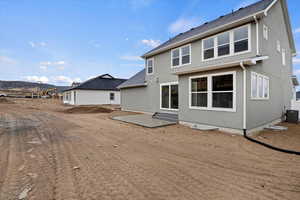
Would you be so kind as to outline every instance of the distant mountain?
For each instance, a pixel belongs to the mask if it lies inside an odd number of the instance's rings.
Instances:
[[[71,87],[69,86],[56,86],[51,84],[39,83],[32,82],[20,81],[1,81],[0,79],[0,89],[4,90],[11,89],[21,88],[25,89],[36,88],[44,89],[55,88],[60,92],[69,88]]]

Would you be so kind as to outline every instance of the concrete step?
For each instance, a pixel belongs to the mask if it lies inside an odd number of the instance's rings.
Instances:
[[[174,122],[178,122],[178,116],[177,114],[165,113],[160,113],[158,112],[156,113],[152,116],[153,118],[167,121]]]

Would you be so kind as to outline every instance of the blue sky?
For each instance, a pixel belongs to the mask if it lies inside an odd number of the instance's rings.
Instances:
[[[162,42],[179,33],[218,17],[242,6],[255,2],[255,0],[215,0],[211,1],[203,0],[95,0],[53,0],[49,1],[33,0],[0,0],[0,67],[1,71],[0,80],[18,80],[39,81],[62,85],[68,85],[73,81],[83,81],[94,76],[105,73],[109,73],[117,77],[128,78],[143,68],[144,62],[138,57]],[[300,49],[300,23],[299,0],[287,0],[290,12],[291,20],[297,48]],[[294,61],[295,73],[300,77],[300,55]]]

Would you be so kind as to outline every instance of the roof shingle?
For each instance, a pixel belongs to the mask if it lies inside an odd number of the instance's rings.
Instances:
[[[118,87],[121,84],[127,80],[128,79],[121,79],[115,78],[107,74],[105,74],[88,80],[82,83],[78,86],[71,88],[67,90],[66,91],[78,89],[81,90],[119,90]]]
[[[258,2],[250,5],[244,8],[240,8],[240,9],[234,12],[227,14],[209,22],[203,24],[197,27],[193,28],[188,31],[179,34],[153,49],[144,54],[142,57],[146,57],[150,54],[154,52],[162,49],[168,46],[184,40],[194,36],[199,35],[206,32],[224,25],[254,14],[255,14],[264,10],[275,0],[262,0]]]

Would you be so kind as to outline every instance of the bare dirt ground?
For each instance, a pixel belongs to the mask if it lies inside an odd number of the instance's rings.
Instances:
[[[300,156],[286,154],[274,151],[250,142],[239,136],[235,136],[218,132],[202,132],[178,125],[154,129],[149,129],[111,120],[111,116],[129,114],[121,111],[115,111],[110,113],[76,114],[69,114],[61,111],[69,108],[53,100],[30,100],[18,99],[14,104],[0,103],[0,200],[17,199],[22,192],[27,194],[27,199],[44,200],[90,200],[113,200],[138,199],[161,200],[166,199],[175,200],[196,199],[231,200],[270,199],[279,200],[288,199],[293,200],[300,199]],[[282,147],[300,151],[300,125],[293,125],[283,124],[289,127],[289,132],[276,132],[264,131],[257,139]]]

